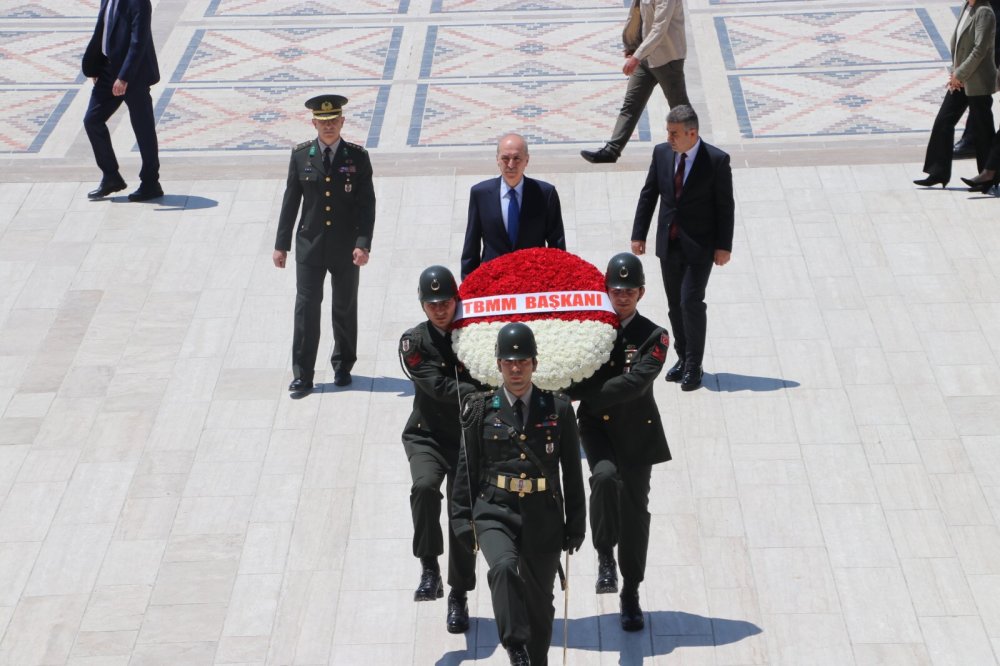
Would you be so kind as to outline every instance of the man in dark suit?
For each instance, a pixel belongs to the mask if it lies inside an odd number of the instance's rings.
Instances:
[[[452,347],[450,328],[456,313],[458,289],[452,273],[446,267],[434,265],[424,270],[419,277],[418,295],[427,320],[405,332],[400,339],[399,354],[402,368],[414,385],[413,409],[402,434],[403,445],[408,459],[412,482],[410,500],[414,531],[412,546],[413,554],[420,559],[422,567],[420,582],[414,594],[414,601],[433,601],[444,595],[438,559],[445,549],[440,520],[442,494],[439,490],[445,478],[449,498],[453,487],[461,442],[458,405],[463,398],[484,388],[459,361]],[[448,583],[451,588],[448,598],[446,624],[449,633],[464,633],[469,627],[467,592],[475,588],[476,555],[449,531]]]
[[[343,140],[341,135],[344,119],[342,108],[348,100],[340,95],[321,95],[305,102],[313,115],[313,124],[318,133],[317,138],[298,144],[292,150],[285,191],[279,217],[273,261],[278,268],[284,268],[294,232],[296,248],[296,296],[292,358],[294,378],[288,389],[299,394],[313,389],[314,368],[320,337],[321,306],[326,275],[330,272],[333,289],[332,311],[334,346],[331,358],[336,386],[351,384],[351,370],[357,358],[357,297],[360,267],[368,263],[375,217],[375,199],[370,158],[363,147]],[[294,230],[301,204],[302,213]]]
[[[482,263],[518,249],[547,246],[565,249],[565,237],[558,194],[552,184],[525,177],[524,173],[529,161],[528,145],[524,138],[516,134],[507,134],[500,139],[497,149],[497,161],[502,177],[481,182],[471,187],[468,220],[461,262],[461,275],[463,279]]]
[[[698,389],[702,383],[702,365],[707,325],[705,291],[713,265],[724,266],[731,258],[735,206],[729,154],[700,140],[697,115],[690,106],[680,105],[672,109],[667,116],[668,143],[655,146],[650,168],[637,205],[631,237],[632,252],[638,255],[644,254],[649,226],[659,200],[659,210],[656,239],[656,254],[659,259],[668,302],[668,313],[679,361],[666,373],[666,380],[680,383],[684,391]]]
[[[158,148],[150,87],[159,81],[159,71],[151,31],[151,0],[102,0],[96,28],[82,59],[82,72],[94,82],[90,103],[84,119],[84,125],[102,176],[99,186],[87,195],[92,200],[100,199],[128,187],[120,173],[107,122],[123,101],[127,106],[142,160],[139,188],[128,196],[129,201],[144,201],[164,196],[159,180]]]
[[[513,666],[546,666],[553,625],[553,588],[561,551],[576,552],[584,541],[586,520],[579,437],[572,407],[567,397],[534,387],[531,379],[537,364],[536,343],[530,327],[519,322],[504,325],[498,334],[495,352],[504,383],[498,390],[474,394],[466,402],[462,418],[466,446],[461,449],[452,498],[452,525],[456,535],[472,548],[478,543],[489,565],[488,580],[499,637]]]
[[[644,294],[644,272],[640,258],[630,253],[620,253],[609,261],[605,278],[609,297],[620,321],[621,328],[608,361],[593,376],[569,389],[566,394],[581,401],[577,411],[581,439],[591,472],[590,520],[594,545],[599,557],[596,593],[618,592],[618,583],[614,549],[616,545],[624,584],[620,597],[620,624],[625,631],[638,631],[644,628],[644,616],[639,601],[638,587],[644,578],[650,530],[649,497],[652,465],[670,460],[671,456],[653,393],[653,384],[663,367],[669,347],[669,337],[663,329],[637,312],[637,304]]]

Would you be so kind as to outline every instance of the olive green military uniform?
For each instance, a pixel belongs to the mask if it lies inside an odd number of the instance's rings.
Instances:
[[[292,151],[275,244],[275,250],[289,251],[295,236],[295,248],[297,293],[294,316],[293,369],[295,378],[312,382],[319,341],[324,280],[330,272],[333,289],[332,310],[334,349],[331,359],[334,369],[350,371],[357,359],[357,295],[360,268],[353,263],[354,248],[370,250],[375,216],[375,199],[370,158],[365,148],[341,139],[328,169],[324,165],[323,145],[315,139],[297,145]]]
[[[454,484],[460,447],[459,400],[483,388],[459,362],[451,346],[450,335],[444,336],[428,321],[405,332],[400,341],[399,352],[404,370],[414,383],[413,409],[401,436],[409,462],[412,481],[410,500],[414,529],[413,554],[419,558],[440,556],[443,552],[443,537],[440,523],[442,482],[447,476],[447,490],[449,498]],[[475,588],[475,553],[455,537],[453,529],[449,529],[448,585],[458,590],[467,591]]]
[[[488,578],[499,635],[503,646],[525,645],[533,666],[545,666],[554,617],[553,590],[560,554],[568,538],[584,538],[586,517],[578,432],[572,408],[567,397],[532,387],[524,426],[519,420],[503,389],[474,395],[467,403],[463,418],[466,440],[452,497],[454,530],[458,536],[471,539],[474,522],[478,543],[489,565]],[[473,479],[474,506],[467,479]]]
[[[626,327],[619,332],[609,360],[590,378],[568,390],[572,398],[582,400],[577,410],[581,438],[591,471],[590,519],[595,549],[611,550],[617,544],[619,565],[626,584],[638,585],[644,578],[650,526],[648,503],[652,465],[671,459],[659,411],[654,399],[653,384],[663,367],[670,340],[664,330],[637,312]]]

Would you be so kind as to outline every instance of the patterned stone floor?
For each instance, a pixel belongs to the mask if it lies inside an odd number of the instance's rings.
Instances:
[[[665,109],[656,95],[623,161],[609,168],[586,165],[576,152],[606,139],[624,88],[615,51],[622,0],[191,0],[158,0],[154,30],[164,79],[155,89],[166,196],[160,203],[87,202],[95,172],[81,122],[88,95],[76,65],[96,12],[97,0],[0,1],[0,449],[0,666],[97,666],[503,664],[481,561],[470,633],[455,637],[444,632],[444,603],[413,604],[418,565],[409,552],[408,473],[399,439],[412,394],[395,357],[399,334],[421,318],[413,293],[416,276],[430,262],[457,268],[470,185],[494,172],[491,141],[515,128],[532,139],[531,173],[559,187],[570,248],[599,266],[627,244],[635,200]],[[618,630],[616,598],[591,593],[596,557],[588,544],[571,562],[569,665],[994,665],[1000,652],[1000,295],[998,201],[953,187],[922,192],[911,185],[939,97],[954,7],[933,1],[875,7],[845,0],[693,0],[688,4],[689,84],[707,139],[733,153],[738,216],[733,263],[712,275],[706,389],[686,395],[660,380],[655,389],[675,459],[653,472],[653,540],[643,595],[648,629],[632,636]],[[287,398],[294,274],[272,268],[270,257],[289,146],[310,136],[302,99],[335,88],[351,97],[347,135],[370,146],[377,174],[378,214],[372,263],[361,274],[361,353],[354,385],[343,391],[321,370],[322,390],[300,401]],[[138,161],[126,118],[120,117],[112,135],[132,185]],[[650,285],[641,309],[656,321],[666,320],[657,266],[646,258]],[[561,661],[562,601],[558,596],[552,664]]]

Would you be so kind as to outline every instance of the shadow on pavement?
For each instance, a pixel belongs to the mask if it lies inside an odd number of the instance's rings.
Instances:
[[[705,373],[703,380],[703,387],[709,391],[722,392],[738,392],[742,391],[761,392],[773,391],[801,386],[799,382],[778,378],[744,375],[728,373],[719,373],[715,374]]]
[[[710,617],[676,611],[655,611],[646,613],[646,630],[630,634],[621,630],[617,613],[569,620],[569,648],[576,650],[594,651],[607,654],[618,653],[620,666],[642,666],[644,657],[665,655],[686,647],[707,647],[731,644],[761,633],[761,628],[747,621]],[[476,660],[478,651],[480,659],[497,650],[503,650],[498,641],[495,622],[485,618],[470,618],[474,624],[466,634],[466,650],[448,652],[435,662],[435,666],[455,666]],[[564,622],[557,618],[553,627],[552,647],[561,648]],[[550,656],[549,664],[560,663],[557,657]],[[475,639],[478,632],[484,634],[479,642]],[[598,636],[602,646],[593,644]]]

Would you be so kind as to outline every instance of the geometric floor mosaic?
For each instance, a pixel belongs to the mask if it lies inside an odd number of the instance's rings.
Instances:
[[[928,132],[934,116],[927,111],[939,107],[943,93],[944,72],[940,67],[897,70],[862,70],[780,74],[761,74],[730,76],[730,88],[737,107],[741,133],[744,137],[761,138],[879,134],[907,132]]]
[[[418,86],[408,141],[409,146],[434,147],[493,144],[504,133],[517,130],[532,143],[558,144],[563,143],[599,143],[606,140],[613,124],[607,119],[608,109],[617,109],[625,90],[625,80],[529,80],[520,81],[497,81],[489,86],[472,83],[431,83]],[[637,139],[650,141],[648,116],[644,113],[637,131]]]
[[[25,1],[11,0],[0,4],[0,19],[52,19],[85,18],[92,20],[97,16],[100,3],[96,0],[43,0]]]
[[[274,16],[324,16],[378,14],[405,14],[410,0],[352,0],[345,2],[334,0],[316,0],[288,2],[271,0],[211,0],[205,13],[205,17]]]
[[[430,13],[487,12],[537,11],[562,11],[588,9],[619,9],[630,4],[629,0],[475,0],[432,0]]]
[[[67,107],[77,94],[76,90],[34,88],[34,89],[14,89],[0,90],[0,133],[0,153],[31,153],[38,152],[64,113]]]
[[[159,148],[161,152],[189,151],[287,150],[292,146],[310,137],[309,113],[303,106],[305,100],[324,91],[322,87],[260,86],[231,87],[166,88],[157,108]],[[337,91],[350,99],[345,111],[349,123],[344,137],[373,148],[378,146],[390,86],[338,86]]]
[[[82,82],[84,77],[80,71],[80,58],[93,32],[47,31],[0,31],[0,84],[30,83],[35,84],[70,84]]]
[[[355,28],[289,28],[253,29],[197,30],[172,79],[173,83],[206,82],[266,81],[271,82],[370,79],[392,79],[403,27]]]
[[[927,131],[941,99],[948,48],[926,10],[912,8],[872,11],[838,11],[714,17],[714,23],[742,138],[787,138],[794,137],[878,134]]]

